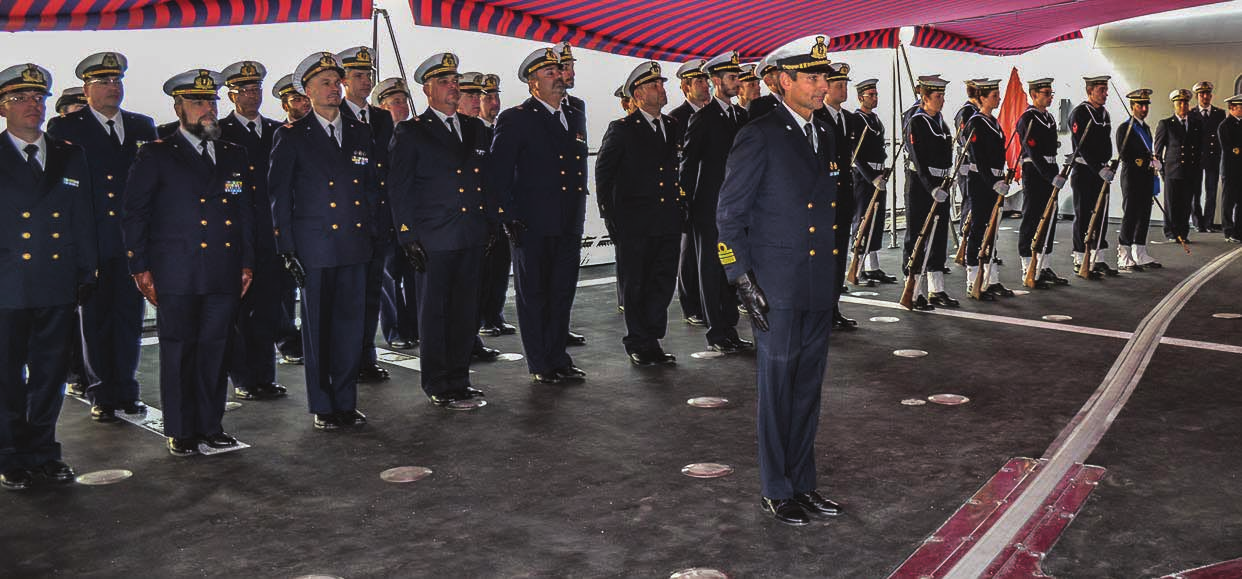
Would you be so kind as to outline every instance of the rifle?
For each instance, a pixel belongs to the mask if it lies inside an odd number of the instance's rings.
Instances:
[[[962,227],[963,235],[960,239],[957,251],[955,255],[954,262],[960,265],[964,265],[967,248],[967,241],[968,233],[973,217],[973,212],[967,213],[962,223]]]
[[[986,266],[991,260],[1000,216],[1004,201],[1008,196],[998,194],[996,202],[992,210],[988,226],[985,232],[978,255],[979,261],[979,266],[971,288],[971,296],[975,299],[981,299],[984,273]],[[1004,182],[1011,184],[1016,173],[1015,169],[1009,168]]]
[[[1096,249],[1094,250],[1097,254],[1103,241],[1103,235],[1097,226],[1097,219],[1102,217],[1109,189],[1110,182],[1106,181],[1102,184],[1084,240],[1084,248],[1086,252],[1076,275],[1084,279],[1090,279],[1091,263],[1094,259],[1092,253],[1092,244],[1093,236],[1099,236],[1095,243]],[[1120,155],[1133,131],[1134,122],[1127,125],[1127,130],[1120,145],[1117,156],[1108,163],[1109,172],[1115,173],[1120,162]]]
[[[1038,270],[1036,255],[1043,254],[1044,247],[1048,229],[1052,224],[1058,204],[1059,193],[1062,187],[1055,184],[1058,180],[1054,179],[1054,186],[1032,241],[1031,249],[1032,257],[1024,276],[1023,285],[1029,288],[1035,288]],[[1058,175],[1063,184],[1067,178],[1077,158],[1081,147],[1092,125],[1088,123],[1073,152],[1067,159]]]
[[[852,249],[852,261],[846,278],[851,284],[858,285],[858,275],[862,259],[872,239],[872,223],[879,198],[883,191],[880,187],[875,187],[867,209],[856,233]],[[892,166],[884,169],[881,176],[883,181],[887,181],[892,171]]]
[[[926,252],[926,247],[931,241],[929,234],[932,229],[934,221],[939,216],[935,213],[941,201],[934,200],[928,215],[923,224],[915,243],[910,257],[907,263],[907,275],[905,285],[899,302],[902,306],[912,310],[916,280],[923,270],[916,267],[923,252]],[[947,193],[957,177],[964,158],[963,149],[958,154],[951,172],[947,175],[939,188]]]

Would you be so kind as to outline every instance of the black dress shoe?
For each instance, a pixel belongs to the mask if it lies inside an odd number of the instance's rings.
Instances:
[[[121,404],[118,408],[128,414],[144,414],[147,410],[147,405],[139,399],[131,402]]]
[[[586,379],[587,373],[578,367],[571,364],[557,369],[553,371],[563,379],[575,379],[577,380]]]
[[[885,284],[894,284],[898,281],[896,277],[887,274],[883,271],[878,269],[877,270],[867,271],[863,273],[863,278]]]
[[[217,449],[228,448],[237,446],[238,442],[234,437],[224,432],[199,437],[201,442],[211,448]]]
[[[739,346],[735,344],[729,339],[724,339],[719,342],[713,343],[709,343],[709,348],[714,351],[726,354],[731,354],[739,351]]]
[[[646,351],[636,351],[629,354],[629,358],[632,364],[642,367],[653,366],[659,363],[656,359],[653,353]]]
[[[477,332],[479,336],[486,337],[499,337],[501,334],[501,329],[497,327],[493,326],[483,326]]]
[[[927,297],[923,295],[919,295],[913,301],[912,310],[917,311],[932,311],[936,308],[928,301]]]
[[[287,396],[287,388],[281,384],[273,383],[268,384],[259,384],[259,390],[265,393],[272,398]]]
[[[542,373],[537,372],[531,374],[532,381],[537,383],[546,384],[558,384],[562,382],[561,376],[555,372]]]
[[[462,389],[454,390],[438,394],[428,396],[429,400],[435,405],[439,407],[445,407],[454,402],[466,401],[474,398],[466,389]]]
[[[771,499],[764,497],[761,500],[761,508],[773,516],[778,521],[782,523],[794,526],[803,526],[809,524],[809,517],[800,505],[792,499]]]
[[[387,380],[389,377],[389,373],[386,369],[381,367],[377,364],[372,364],[368,365],[364,365],[359,372],[359,381],[378,381]]]
[[[257,385],[254,387],[234,387],[234,397],[241,400],[261,400],[268,399],[270,396]]]
[[[1118,270],[1122,272],[1144,272],[1144,267],[1140,265],[1134,264],[1136,265],[1123,265],[1118,267]]]
[[[33,479],[27,470],[15,468],[0,474],[0,488],[11,491],[24,490],[29,489],[33,484]]]
[[[466,386],[464,389],[467,394],[472,398],[480,398],[485,397],[485,393],[483,390],[469,386]]]
[[[733,337],[729,339],[731,342],[739,351],[753,349],[754,347],[754,342],[737,337]]]
[[[1119,275],[1119,271],[1110,267],[1104,262],[1097,262],[1093,268],[1093,271],[1096,272],[1101,273],[1110,277],[1114,277]]]
[[[341,428],[342,425],[338,415],[334,414],[314,414],[314,428],[318,430],[327,431],[335,431]]]
[[[405,350],[414,349],[416,345],[412,342],[407,340],[399,339],[394,341],[388,342],[389,346],[394,349],[401,350]]]
[[[60,460],[52,460],[41,465],[34,470],[35,473],[52,482],[59,484],[65,484],[73,481],[76,474],[72,468],[64,462]]]
[[[1004,286],[1000,283],[995,283],[986,287],[984,291],[990,294],[1001,297],[1014,297],[1015,293],[1010,289]]]
[[[700,316],[696,315],[692,315],[685,318],[685,322],[690,325],[694,326],[698,326],[702,327],[707,325],[706,321]]]
[[[66,394],[79,397],[84,397],[86,393],[84,384],[80,382],[69,382],[66,387]]]
[[[116,422],[118,420],[115,414],[115,409],[109,406],[95,404],[91,407],[90,414],[93,421],[104,423]]]
[[[492,361],[501,355],[501,350],[496,349],[481,345],[476,345],[472,352],[472,358],[484,361]]]
[[[929,303],[935,306],[951,308],[956,308],[960,306],[960,302],[957,300],[951,297],[945,292],[937,292],[930,294]]]
[[[1050,283],[1041,279],[1037,278],[1034,283],[1033,289],[1047,290],[1052,288]]]
[[[997,296],[985,290],[980,293],[978,298],[975,298],[973,291],[968,290],[968,294],[972,299],[976,299],[980,301],[995,301]]]
[[[356,410],[341,412],[336,415],[341,426],[359,426],[367,423],[367,416],[358,410]]]
[[[181,438],[167,437],[167,447],[169,451],[173,456],[182,457],[190,456],[198,453],[198,439],[193,437],[187,438]]]
[[[1053,270],[1049,268],[1042,268],[1037,279],[1043,281],[1056,285],[1069,285],[1069,280],[1059,275]]]
[[[506,323],[502,322],[499,328],[502,335],[513,335],[517,333],[517,329],[516,326]]]
[[[280,363],[286,365],[303,365],[303,356],[282,353],[280,359]]]
[[[833,320],[832,324],[834,329],[852,329],[858,327],[858,322],[853,319],[847,318],[841,314],[840,309],[835,309],[833,315]]]
[[[798,494],[794,496],[793,500],[808,513],[825,516],[835,516],[840,515],[843,511],[839,504],[825,498],[816,491],[810,491],[810,492]]]
[[[586,345],[586,336],[570,331],[568,332],[567,343],[569,345]]]
[[[673,355],[665,352],[661,350],[661,351],[656,352],[657,363],[662,364],[676,364],[676,357]]]

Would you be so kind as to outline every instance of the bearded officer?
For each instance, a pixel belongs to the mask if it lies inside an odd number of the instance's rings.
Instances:
[[[586,378],[586,372],[576,366],[566,350],[570,317],[577,283],[586,200],[587,146],[584,114],[573,106],[563,106],[565,85],[558,55],[551,47],[531,52],[518,68],[518,78],[527,84],[532,96],[521,104],[504,111],[497,119],[493,143],[489,190],[501,200],[514,263],[517,310],[522,325],[521,337],[533,382],[551,384]]]
[[[25,490],[33,486],[36,477],[64,484],[74,480],[75,471],[62,460],[61,447],[54,434],[62,405],[72,329],[78,323],[73,309],[90,295],[96,280],[97,259],[89,166],[82,148],[41,132],[46,112],[46,100],[52,80],[50,73],[34,63],[12,66],[0,71],[0,115],[6,119],[6,129],[0,136],[0,197],[5,198],[6,210],[0,213],[0,254],[7,256],[0,275],[0,329],[7,343],[0,351],[0,489]]]
[[[760,96],[759,82],[759,78],[756,73],[757,63],[748,63],[742,65],[742,72],[739,76],[738,106],[749,111],[749,105]]]
[[[1201,153],[1203,126],[1201,121],[1189,114],[1190,91],[1176,88],[1169,97],[1173,104],[1174,114],[1160,121],[1155,132],[1153,152],[1163,165],[1161,169],[1167,201],[1164,232],[1168,240],[1189,240],[1190,223],[1193,217],[1194,198],[1201,178]]]
[[[685,322],[693,326],[705,326],[706,322],[703,314],[698,276],[698,265],[695,249],[693,232],[688,219],[683,225],[679,251],[677,295]],[[681,65],[675,73],[685,100],[681,105],[672,109],[668,114],[675,119],[684,130],[691,116],[709,102],[711,98],[707,74],[702,71],[702,67],[707,61],[703,59],[695,59]]]
[[[380,193],[372,152],[373,134],[361,122],[345,118],[341,111],[341,80],[345,71],[335,54],[319,51],[305,58],[294,71],[295,88],[310,99],[313,112],[297,122],[280,127],[276,134],[269,175],[277,246],[286,266],[302,288],[302,316],[308,401],[316,429],[332,431],[366,422],[366,417],[357,408],[356,388],[363,356],[358,341],[364,333],[364,302],[358,299],[366,289],[368,263],[372,260]],[[391,217],[384,216],[384,230],[391,224]]]
[[[1152,197],[1159,194],[1159,184],[1157,172],[1162,162],[1155,158],[1152,151],[1153,137],[1151,128],[1144,122],[1149,113],[1151,89],[1138,89],[1126,95],[1130,105],[1132,117],[1119,125],[1116,134],[1117,149],[1120,162],[1120,183],[1122,192],[1123,212],[1118,239],[1118,268],[1122,271],[1140,272],[1147,268],[1158,268],[1162,265],[1150,257],[1146,248],[1151,213]]]
[[[75,73],[83,82],[88,104],[86,108],[49,122],[47,132],[55,137],[81,146],[85,149],[92,176],[99,265],[97,292],[80,308],[84,337],[83,344],[91,381],[85,392],[92,403],[91,418],[99,422],[115,422],[117,410],[132,414],[144,413],[147,406],[139,398],[139,386],[136,378],[144,313],[143,299],[129,275],[121,233],[122,188],[139,147],[156,139],[155,125],[150,117],[120,109],[124,95],[123,80],[128,61],[119,52],[101,52],[89,56],[78,64]]]
[[[1073,244],[1075,269],[1085,258],[1091,268],[1090,278],[1097,279],[1103,275],[1115,276],[1119,273],[1106,264],[1103,249],[1108,247],[1103,234],[1106,226],[1107,206],[1095,217],[1095,229],[1099,234],[1097,247],[1087,247],[1085,237],[1090,226],[1099,195],[1111,183],[1115,176],[1109,165],[1112,154],[1111,119],[1105,107],[1108,95],[1109,76],[1084,77],[1087,99],[1075,107],[1070,114],[1071,141],[1077,154],[1070,181],[1073,192],[1075,215],[1073,226]]]
[[[753,342],[739,338],[736,327],[739,316],[737,299],[716,255],[717,232],[715,219],[719,189],[724,179],[727,158],[735,135],[748,118],[744,110],[729,102],[737,94],[740,69],[737,51],[730,51],[706,61],[701,70],[709,76],[715,89],[711,100],[691,116],[686,129],[679,181],[689,200],[691,225],[694,236],[702,304],[708,327],[706,338],[709,347],[717,352],[734,353],[753,347]]]
[[[1056,233],[1055,220],[1047,223],[1042,247],[1032,249],[1032,243],[1048,202],[1057,183],[1063,186],[1065,179],[1060,177],[1055,153],[1060,146],[1055,116],[1047,110],[1053,99],[1052,78],[1043,78],[1028,82],[1028,92],[1032,102],[1019,118],[1015,130],[1021,136],[1023,201],[1022,220],[1019,227],[1018,248],[1024,274],[1032,259],[1037,260],[1036,288],[1046,289],[1054,285],[1068,285],[1069,281],[1051,269],[1051,256]],[[1055,207],[1052,218],[1056,218]]]
[[[827,48],[821,35],[809,53],[778,55],[773,60],[781,69],[779,79],[784,95],[783,106],[743,127],[736,138],[721,191],[717,217],[720,235],[718,257],[750,313],[758,343],[758,436],[762,508],[784,524],[807,525],[810,516],[840,515],[841,507],[818,492],[814,445],[818,424],[836,290],[835,236],[829,231],[836,220],[836,177],[829,168],[834,155],[832,137],[812,111],[823,106],[827,85],[826,76],[835,74],[826,57]]]
[[[139,290],[158,311],[161,398],[164,408],[164,432],[169,452],[175,456],[194,455],[200,442],[212,448],[234,447],[238,441],[223,431],[222,421],[227,393],[226,366],[229,338],[240,300],[250,288],[255,260],[252,194],[248,155],[243,147],[222,141],[216,104],[224,76],[211,70],[197,69],[174,76],[164,83],[163,91],[172,97],[181,128],[168,139],[147,145],[140,151],[125,187],[123,231],[131,271]]]
[[[851,234],[856,237],[873,195],[876,201],[868,230],[862,233],[866,245],[863,249],[860,278],[873,282],[895,284],[898,279],[880,270],[879,257],[884,231],[888,179],[885,170],[888,151],[885,127],[875,110],[878,104],[878,79],[867,79],[856,84],[855,88],[860,106],[855,112],[861,141],[853,168],[855,205]],[[850,249],[852,245],[841,246],[843,252]]]
[[[622,341],[632,363],[639,366],[674,363],[676,357],[665,352],[660,343],[667,331],[667,311],[675,286],[679,238],[683,210],[676,175],[681,128],[671,116],[662,114],[662,108],[668,103],[659,63],[645,62],[630,72],[625,88],[639,108],[627,117],[611,122],[604,136],[596,163],[596,191],[616,234],[617,268],[625,299],[626,334]]]

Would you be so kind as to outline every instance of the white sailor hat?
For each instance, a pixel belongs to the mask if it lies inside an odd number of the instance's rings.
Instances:
[[[1105,76],[1083,77],[1086,87],[1090,88],[1096,86],[1103,85],[1107,85],[1112,76],[1103,75]]]
[[[75,70],[75,75],[80,79],[85,81],[96,77],[113,76],[123,76],[127,68],[127,58],[118,52],[107,51],[93,54],[80,61]]]
[[[732,72],[741,73],[739,55],[737,51],[730,51],[725,53],[718,55],[706,61],[702,66],[702,71],[709,75],[714,75]]]
[[[397,77],[392,77],[383,80],[376,85],[372,93],[372,97],[376,103],[381,103],[386,98],[395,94],[404,93],[408,98],[411,95],[403,78]]]
[[[662,74],[660,64],[653,61],[649,61],[639,64],[628,76],[624,87],[626,95],[633,96],[633,90],[638,86],[650,82],[663,82],[667,80]]]
[[[1169,97],[1170,101],[1176,102],[1179,101],[1188,101],[1191,99],[1192,95],[1190,91],[1186,89],[1179,88],[1170,92]]]
[[[299,63],[293,74],[293,87],[296,92],[306,95],[305,83],[315,76],[326,71],[335,71],[340,77],[344,78],[344,69],[340,61],[334,53],[324,51],[312,53]]]
[[[266,78],[266,69],[262,64],[254,61],[241,61],[232,64],[223,69],[221,73],[224,77],[224,84],[231,89],[245,84],[260,83]]]
[[[1202,93],[1209,93],[1214,91],[1214,84],[1210,81],[1205,80],[1197,83],[1192,87],[1192,91],[1197,94]]]
[[[476,93],[481,94],[483,91],[483,84],[486,76],[480,72],[467,72],[461,74],[458,85],[460,92]]]
[[[87,105],[87,101],[85,97],[83,88],[80,86],[74,86],[68,88],[63,91],[55,103],[53,110],[60,112],[60,108],[76,104]]]
[[[369,70],[374,68],[372,49],[363,45],[346,49],[336,54],[337,59],[340,61],[342,67],[346,69],[364,69]]]
[[[834,70],[828,57],[827,36],[815,36],[815,42],[809,51],[803,48],[785,47],[774,52],[767,57],[769,63],[778,67],[782,70],[800,72],[834,74]]]
[[[875,89],[878,85],[879,80],[874,78],[870,78],[861,81],[855,84],[856,91],[860,94],[868,90]]]
[[[702,67],[706,64],[706,60],[702,59],[694,59],[683,64],[679,67],[675,74],[678,79],[706,78],[707,74],[702,71]]]
[[[414,78],[415,82],[419,84],[426,84],[428,80],[441,76],[454,75],[458,75],[457,67],[459,62],[458,58],[455,54],[448,52],[445,52],[432,55],[426,59],[415,69]]]
[[[300,94],[295,88],[293,84],[293,74],[287,74],[279,79],[273,86],[271,93],[274,97],[279,99],[291,94]]]
[[[51,95],[50,88],[52,79],[50,72],[35,63],[25,63],[8,67],[0,72],[0,95],[21,91],[38,91],[46,95]]]
[[[517,75],[520,81],[524,82],[528,82],[531,74],[540,69],[551,66],[560,67],[560,59],[553,47],[547,47],[538,49],[529,54],[520,64]]]
[[[166,95],[194,100],[219,100],[218,91],[225,81],[221,73],[205,69],[193,69],[174,76],[167,80],[163,85],[163,90]]]

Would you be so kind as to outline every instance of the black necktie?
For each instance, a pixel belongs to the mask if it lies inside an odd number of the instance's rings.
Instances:
[[[732,123],[736,124],[736,118],[733,110],[731,106],[726,108],[726,115]]]
[[[200,142],[201,154],[202,159],[209,169],[214,170],[215,166],[213,161],[208,151],[208,141],[205,140]]]
[[[247,126],[248,130],[255,139],[259,141],[260,137],[256,128],[256,123],[253,121],[248,121]]]
[[[456,138],[457,140],[461,141],[461,138],[455,128],[454,117],[450,116],[445,118],[445,120],[450,134]]]
[[[803,127],[807,140],[811,147],[813,152],[817,152],[815,145],[815,142],[812,131],[813,131],[812,124],[808,122]]]
[[[561,111],[557,109],[554,113],[554,119],[558,125],[565,129],[566,125],[562,122]]]
[[[365,109],[360,109],[359,114],[361,122],[366,123],[368,123],[367,114],[367,109],[363,108]]]
[[[666,136],[662,129],[662,124],[658,118],[652,120],[656,134],[659,136],[662,142],[666,142],[667,140]]]
[[[336,135],[335,130],[335,125],[328,125],[329,135],[333,145],[339,150],[341,145]]]
[[[38,160],[37,156],[40,149],[36,144],[28,144],[23,149],[27,156],[26,161],[33,173],[36,181],[42,181],[43,175],[43,169]]]
[[[115,129],[115,120],[108,120],[106,123],[108,127],[109,131],[109,135],[112,140],[119,146],[124,145]]]

